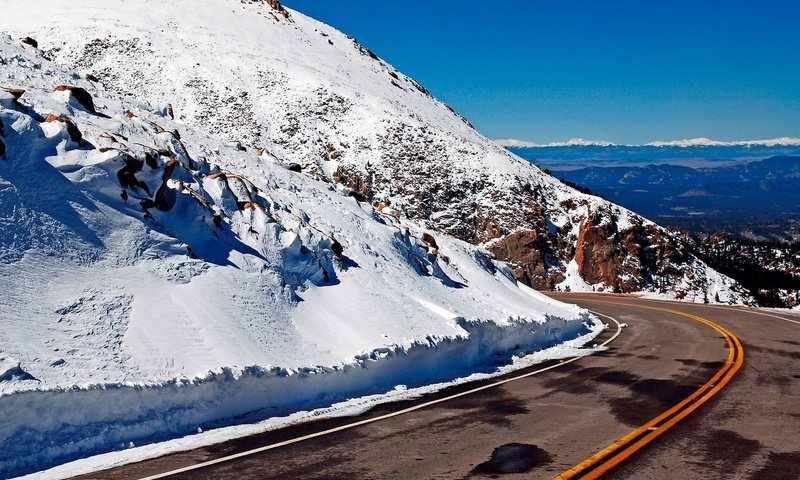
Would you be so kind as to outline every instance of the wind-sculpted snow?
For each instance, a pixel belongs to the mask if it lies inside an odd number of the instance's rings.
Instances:
[[[325,407],[354,397],[386,393],[398,387],[413,388],[463,377],[475,372],[493,372],[499,366],[510,362],[513,355],[552,346],[566,340],[602,329],[601,325],[552,319],[542,328],[533,328],[529,322],[516,322],[502,327],[492,322],[468,322],[462,319],[458,322],[468,335],[457,337],[430,337],[406,346],[385,347],[356,357],[353,362],[337,366],[293,369],[253,367],[220,369],[194,379],[179,379],[157,384],[140,385],[120,384],[93,385],[77,388],[28,391],[0,398],[0,475],[17,474],[40,469],[80,457],[183,436],[236,423],[254,422],[268,418]]]
[[[746,302],[751,300],[734,281],[708,282],[704,265],[692,257],[668,232],[610,202],[576,192],[476,132],[468,121],[434,98],[422,85],[394,69],[376,54],[344,34],[293,11],[256,0],[173,0],[146,3],[105,0],[66,1],[33,0],[4,3],[0,27],[22,36],[34,36],[49,57],[93,75],[109,90],[149,99],[166,112],[170,104],[176,120],[254,151],[264,148],[284,164],[301,164],[306,170],[347,187],[353,196],[376,206],[387,205],[425,227],[489,248],[500,259],[510,262],[519,280],[540,289],[577,288],[602,291],[645,292],[697,301],[718,297],[724,302]],[[575,258],[588,229],[599,224],[615,248],[602,249],[609,257],[598,260],[598,265]],[[675,249],[679,254],[665,260],[649,253]],[[567,280],[573,270],[582,281]]]
[[[554,301],[516,282],[513,272],[489,252],[410,220],[386,204],[374,207],[311,169],[289,168],[266,151],[246,150],[171,118],[168,109],[139,98],[110,93],[86,77],[49,61],[39,49],[0,35],[0,137],[5,148],[0,163],[0,387],[0,477],[14,475],[99,452],[171,438],[197,430],[325,405],[360,395],[387,392],[399,384],[421,385],[493,369],[527,353],[580,337],[587,342],[604,327],[581,309]]]

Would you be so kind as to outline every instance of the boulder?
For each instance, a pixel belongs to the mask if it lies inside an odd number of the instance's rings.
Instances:
[[[55,87],[54,91],[68,91],[76,101],[88,111],[95,114],[96,112],[92,97],[84,88],[66,85],[60,85]]]
[[[25,90],[24,89],[16,88],[9,88],[3,87],[2,90],[10,94],[14,97],[14,99],[18,101],[25,92]]]
[[[332,245],[331,244],[331,249],[336,256],[340,258],[344,250],[342,245],[336,240],[334,238]]]
[[[38,48],[38,42],[34,39],[28,36],[27,36],[20,39],[21,42],[28,45],[35,47],[33,48]]]
[[[74,142],[79,143],[82,141],[82,134],[75,123],[67,116],[57,116],[50,113],[45,120],[45,123],[49,123],[57,121],[66,124],[67,131],[70,137]]]
[[[422,237],[425,242],[429,244],[432,248],[437,249],[439,248],[434,237],[430,234],[429,233],[425,232]]]

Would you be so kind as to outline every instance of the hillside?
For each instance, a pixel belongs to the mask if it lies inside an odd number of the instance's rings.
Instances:
[[[511,271],[483,249],[424,228],[385,209],[378,211],[317,175],[288,168],[265,152],[243,151],[191,126],[171,120],[167,111],[143,98],[109,93],[82,74],[47,60],[40,50],[6,35],[0,36],[0,306],[0,477],[5,478],[89,455],[177,437],[212,428],[325,407],[357,396],[398,392],[479,372],[491,373],[529,353],[571,341],[571,353],[605,328],[584,310],[552,300],[516,282]],[[565,354],[560,350],[538,355],[544,359]]]
[[[711,295],[725,302],[751,301],[746,293],[691,255],[681,242],[656,225],[614,204],[575,192],[476,132],[468,122],[432,96],[423,86],[399,72],[373,52],[342,33],[273,2],[222,0],[149,2],[146,9],[132,2],[91,0],[79,3],[40,0],[6,5],[0,29],[37,38],[46,56],[93,76],[109,91],[146,97],[161,108],[171,105],[176,121],[201,130],[254,153],[264,149],[285,164],[297,163],[307,170],[349,188],[350,194],[379,208],[390,208],[428,228],[489,249],[500,259],[510,263],[518,279],[536,288],[639,292],[698,301]]]

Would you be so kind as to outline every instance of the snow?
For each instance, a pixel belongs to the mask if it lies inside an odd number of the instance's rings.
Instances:
[[[359,202],[313,173],[293,173],[267,155],[244,151],[205,132],[166,117],[162,103],[108,92],[8,36],[0,36],[0,85],[26,88],[20,104],[4,97],[0,112],[7,154],[0,162],[0,331],[0,476],[19,475],[90,455],[182,437],[202,429],[211,439],[219,427],[296,414],[372,394],[391,399],[398,384],[412,390],[466,376],[527,365],[519,357],[572,340],[573,350],[597,335],[602,328],[584,309],[560,303],[516,283],[509,269],[486,251]],[[91,92],[100,114],[92,116],[52,86],[72,83]],[[40,123],[47,114],[68,115],[83,135],[83,142],[73,141],[64,122]],[[564,353],[557,349],[526,358],[546,359]],[[426,233],[435,236],[436,250],[423,238]],[[126,169],[136,175],[122,188]],[[334,243],[343,246],[343,255],[335,255]],[[139,202],[156,202],[145,212]]]
[[[615,144],[611,142],[602,140],[589,140],[581,138],[573,138],[565,142],[553,142],[546,144],[538,144],[531,142],[514,139],[501,139],[495,140],[495,143],[503,147],[518,147],[525,148],[548,147],[563,147],[586,146],[614,146]]]
[[[671,141],[655,141],[644,144],[648,146],[663,147],[667,146],[680,147],[713,146],[765,146],[769,147],[780,146],[800,146],[800,138],[783,137],[766,140],[723,141],[717,141],[701,137],[699,138],[687,139]]]
[[[556,346],[521,357],[514,357],[512,362],[487,373],[474,373],[451,381],[410,388],[406,385],[399,384],[381,394],[364,396],[334,403],[328,407],[297,411],[288,415],[276,414],[265,420],[244,424],[219,427],[207,431],[200,427],[192,434],[158,443],[134,447],[133,443],[120,444],[118,450],[70,462],[39,472],[19,477],[26,480],[36,480],[72,477],[133,462],[159,457],[167,453],[181,452],[293,425],[304,421],[353,415],[357,415],[383,403],[419,398],[424,395],[444,388],[469,382],[488,379],[551,360],[577,358],[605,350],[605,347],[584,348],[598,332],[606,327],[597,320],[588,334],[562,343]]]
[[[758,140],[726,141],[718,141],[703,137],[698,138],[667,141],[652,141],[642,145],[630,144],[619,144],[602,140],[598,141],[575,138],[565,142],[553,142],[545,144],[540,144],[528,141],[516,139],[499,139],[494,141],[499,145],[508,148],[531,148],[554,147],[591,146],[608,147],[617,146],[634,147],[641,146],[664,147],[686,147],[709,146],[764,146],[768,147],[783,146],[800,146],[800,138],[788,137],[781,137],[772,139]]]

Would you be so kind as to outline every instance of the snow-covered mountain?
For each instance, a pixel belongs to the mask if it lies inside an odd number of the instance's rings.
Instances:
[[[449,380],[567,340],[588,341],[604,327],[583,310],[556,302],[515,281],[512,271],[483,249],[420,226],[390,207],[374,208],[321,176],[283,165],[267,152],[244,151],[192,126],[170,120],[168,110],[138,97],[110,94],[86,77],[46,59],[40,51],[8,36],[0,36],[0,296],[0,478],[93,453],[179,436],[246,414],[250,420],[318,407],[355,396]]]
[[[679,240],[649,221],[604,200],[576,192],[477,133],[468,122],[352,38],[276,3],[236,0],[99,1],[0,1],[0,30],[12,33],[0,43],[0,223],[0,477],[128,444],[179,436],[248,413],[253,418],[329,404],[339,399],[454,378],[502,359],[577,337],[587,341],[602,327],[583,310],[547,299],[516,280],[538,287],[632,291],[697,300],[748,301],[735,284],[686,252]]]
[[[387,205],[425,227],[485,247],[512,265],[518,278],[537,288],[579,288],[585,290],[649,291],[668,296],[700,300],[723,284],[720,298],[735,301],[746,299],[729,288],[735,284],[718,277],[661,228],[609,202],[577,193],[476,132],[467,121],[430,95],[424,87],[396,70],[371,51],[337,30],[272,2],[216,0],[134,3],[117,0],[90,0],[79,2],[33,0],[25,3],[6,2],[0,29],[35,37],[47,56],[90,74],[111,91],[143,96],[162,106],[171,105],[177,121],[241,144],[252,152],[265,149],[284,163],[295,163],[351,190],[353,195],[378,207]]]
[[[800,146],[800,138],[784,137],[762,140],[726,141],[718,141],[702,137],[698,138],[677,140],[673,141],[655,141],[647,143],[646,146],[663,147],[683,147],[724,146],[732,147],[739,146],[763,146],[767,147],[782,146]]]
[[[620,145],[607,141],[599,141],[574,138],[565,142],[554,142],[546,144],[542,144],[516,139],[499,139],[494,141],[499,145],[508,148],[545,148],[568,147],[613,147],[617,146],[626,147],[681,147],[685,148],[711,146],[715,147],[756,146],[770,147],[781,146],[800,146],[800,138],[784,137],[762,140],[726,141],[718,141],[703,137],[670,141],[654,141],[639,145]]]
[[[501,139],[495,140],[495,143],[503,147],[527,148],[548,147],[567,147],[600,146],[598,147],[614,146],[615,144],[611,142],[602,140],[589,140],[581,138],[574,138],[564,142],[553,142],[546,144],[538,144],[526,141],[514,139]]]

